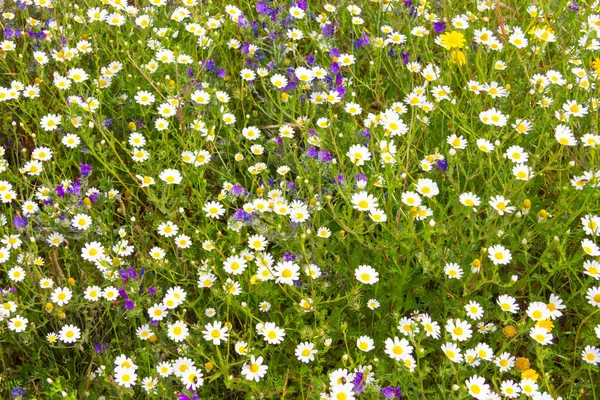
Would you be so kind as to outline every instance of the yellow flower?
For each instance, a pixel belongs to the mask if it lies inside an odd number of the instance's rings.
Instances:
[[[538,321],[536,324],[536,326],[544,328],[546,328],[548,331],[550,333],[554,327],[554,326],[551,320],[549,319],[542,321]]]
[[[456,63],[460,66],[465,65],[466,63],[466,58],[464,52],[455,50],[451,52],[450,62]]]
[[[599,57],[594,60],[593,61],[591,65],[593,69],[595,69],[596,74],[600,75],[600,57]]]
[[[522,379],[526,379],[528,378],[533,380],[534,381],[538,381],[536,380],[540,377],[539,376],[535,370],[531,369],[528,369],[522,372]]]
[[[464,36],[461,32],[456,31],[452,31],[447,33],[440,35],[440,45],[449,50],[455,48],[462,48],[465,46],[466,40]]]
[[[503,328],[503,332],[508,338],[515,336],[517,332],[515,327],[510,325],[508,325]]]
[[[518,370],[523,372],[529,370],[529,368],[530,364],[528,359],[523,357],[518,357],[515,362],[515,368]]]

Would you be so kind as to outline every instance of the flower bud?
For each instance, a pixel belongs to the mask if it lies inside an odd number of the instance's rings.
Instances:
[[[529,360],[526,358],[522,357],[518,357],[515,362],[515,368],[521,372],[523,372],[529,369],[530,365]]]
[[[516,335],[517,332],[515,327],[511,325],[506,325],[502,330],[505,336],[509,338],[510,338]]]

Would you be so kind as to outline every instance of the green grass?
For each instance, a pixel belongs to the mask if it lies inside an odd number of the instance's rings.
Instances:
[[[382,399],[398,386],[406,399],[485,398],[484,393],[506,396],[506,382],[538,386],[532,398],[595,399],[599,393],[600,331],[600,251],[597,247],[600,220],[598,98],[600,4],[531,2],[420,1],[418,10],[401,2],[356,2],[361,14],[352,16],[348,2],[310,3],[303,18],[292,18],[290,2],[236,2],[244,19],[232,19],[229,6],[214,2],[150,6],[150,0],[137,0],[128,11],[116,3],[55,1],[52,7],[3,3],[0,81],[1,148],[0,177],[0,311],[0,397],[49,398],[171,398],[194,395],[179,375],[162,376],[156,368],[163,361],[195,365],[199,398],[345,398]],[[228,338],[216,346],[203,332],[216,320],[227,326]],[[259,331],[269,321],[286,333],[281,344],[270,344]],[[322,67],[322,76],[303,83],[293,72],[298,68]],[[269,368],[257,381],[247,379],[252,355]],[[158,61],[161,49],[189,57],[190,64]],[[172,308],[154,327],[148,310],[161,304]],[[457,319],[471,326],[471,336],[447,330],[446,324]],[[453,362],[441,346],[456,343],[465,361]],[[297,345],[313,343],[314,359],[304,364]],[[503,311],[497,301],[504,294],[516,300],[515,313]],[[211,155],[194,166],[182,157],[201,150]],[[94,6],[107,11],[108,21],[91,21],[88,13]],[[552,339],[544,345],[529,334],[538,326]],[[364,335],[373,340],[374,350],[361,351],[356,341]],[[198,89],[210,94],[210,102],[201,105],[191,99]],[[156,102],[147,105],[135,99],[140,90],[152,93]],[[278,73],[291,83],[279,91],[270,80]],[[398,337],[405,351],[399,356],[385,346]],[[503,122],[487,122],[482,113],[495,109]],[[348,152],[362,145],[364,162],[355,162]],[[68,288],[73,296],[64,302],[53,293],[58,288]],[[484,315],[475,319],[465,307],[475,301]],[[386,30],[406,36],[399,43],[386,42]],[[469,359],[485,343],[494,355]],[[481,202],[473,207],[458,200],[466,192]],[[562,143],[555,134],[572,131],[573,145]],[[358,266],[370,266],[378,275],[356,276]],[[113,301],[89,294],[121,290]],[[167,170],[178,170],[174,185],[161,178]],[[506,351],[512,357],[506,370],[496,364]],[[440,327],[439,335],[426,331],[428,317]],[[57,88],[56,74],[68,78],[69,89]],[[71,325],[80,333],[73,342],[63,336]],[[261,133],[255,141],[243,136],[249,126]],[[488,251],[493,245],[504,248],[503,261]],[[513,126],[526,119],[532,126],[525,134]],[[170,221],[178,230],[172,235],[158,227]],[[251,82],[240,77],[245,67],[257,74]],[[158,108],[170,101],[173,113],[161,116]],[[70,50],[87,45],[92,50],[69,57]],[[123,25],[110,25],[114,12],[124,17]],[[171,19],[181,9],[190,13],[182,22]],[[287,30],[296,29],[305,37],[294,42]],[[49,128],[42,119],[49,116],[62,121]],[[495,196],[504,196],[504,207],[489,204]],[[140,27],[142,14],[151,18],[151,28]],[[162,131],[154,123],[162,116],[169,126]],[[65,144],[69,134],[79,137],[79,145]],[[515,169],[527,166],[530,176],[520,177]],[[146,144],[134,146],[134,134],[142,135]],[[472,377],[486,379],[475,392]],[[152,390],[145,389],[143,379],[155,379]],[[91,244],[103,247],[95,254],[86,253]],[[139,149],[147,151],[147,160],[136,159]],[[291,137],[282,137],[281,127],[291,128]],[[182,298],[169,306],[173,290]],[[53,287],[42,288],[41,279],[50,279]],[[447,272],[459,265],[459,279]],[[422,95],[417,106],[409,103],[414,95]],[[480,85],[479,94],[469,87],[474,80]],[[178,320],[187,328],[173,333]],[[91,219],[75,227],[82,214]],[[451,145],[457,136],[467,146]],[[14,324],[26,317],[23,331]],[[49,62],[35,61],[41,51]],[[346,111],[359,104],[361,113]],[[263,246],[252,244],[256,234]]]

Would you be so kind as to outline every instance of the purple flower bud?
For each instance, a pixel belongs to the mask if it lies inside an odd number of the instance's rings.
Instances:
[[[396,386],[394,390],[394,395],[397,399],[398,398],[402,397],[402,392],[400,386]]]
[[[127,282],[129,277],[127,271],[123,269],[122,268],[119,272],[119,277],[120,275],[124,282]]]
[[[121,294],[119,295],[125,299],[129,299],[129,298],[126,292],[126,288],[123,286],[122,287],[118,289],[118,293]],[[127,274],[125,270],[121,270],[125,275],[126,277],[127,275]]]
[[[249,52],[249,46],[250,46],[249,42],[247,42],[245,41],[242,46],[241,49],[241,53],[244,54],[248,54]]]
[[[129,278],[132,278],[138,280],[139,278],[138,274],[137,273],[133,267],[129,267],[127,271]]]
[[[153,296],[157,294],[157,290],[155,288],[151,287],[148,288],[148,293]]]
[[[336,62],[332,62],[331,67],[330,65],[330,70],[333,74],[337,74],[340,70],[340,67],[338,63]]]
[[[125,301],[124,305],[125,309],[129,310],[133,310],[135,307],[135,303],[131,300],[129,299]]]
[[[402,53],[402,60],[404,65],[408,64],[410,56],[410,53]]]

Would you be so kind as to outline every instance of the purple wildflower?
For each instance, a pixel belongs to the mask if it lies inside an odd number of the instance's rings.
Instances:
[[[82,177],[86,178],[90,175],[92,171],[92,167],[90,165],[86,164],[79,164],[80,169],[80,173]]]
[[[333,36],[334,34],[335,29],[332,23],[327,23],[325,24],[324,24],[321,30],[321,33],[325,36]]]
[[[244,28],[248,26],[248,24],[246,20],[244,15],[243,14],[238,17],[238,21],[237,22],[240,27]]]
[[[444,32],[446,28],[446,24],[443,22],[434,22],[433,27],[433,28],[436,33],[440,33]]]
[[[389,386],[381,389],[381,393],[386,399],[390,399],[394,397],[394,388]]]
[[[194,67],[189,67],[186,71],[187,74],[189,78],[193,78],[195,75],[193,68]]]
[[[332,62],[331,67],[330,65],[330,70],[333,74],[337,74],[340,70],[340,67],[338,63],[336,62]]]
[[[16,229],[20,229],[26,227],[28,224],[28,220],[25,216],[21,217],[17,215],[15,215],[15,216],[13,219],[13,224]]]
[[[98,353],[102,352],[103,348],[102,349],[102,344],[98,342],[95,342],[93,347],[95,352]]]
[[[129,267],[127,271],[129,278],[133,278],[134,279],[139,280],[139,277],[137,273],[133,267]]]
[[[126,270],[125,269],[121,269],[119,272],[119,274],[125,283],[126,282],[127,282],[129,278],[129,276]]]
[[[437,170],[446,171],[448,168],[448,162],[444,159],[438,159],[436,163],[436,168]]]
[[[24,397],[25,393],[25,390],[20,387],[16,387],[12,389],[11,390],[11,395],[13,399],[20,398]]]
[[[224,79],[226,76],[226,70],[222,68],[219,68],[215,73],[215,75],[219,78]]]
[[[128,299],[129,300],[126,300],[124,304],[124,308],[128,310],[133,310],[135,308],[135,304],[132,300]]]
[[[95,192],[88,196],[88,197],[92,203],[96,203],[99,198],[99,193]]]
[[[365,383],[363,379],[365,375],[361,372],[357,372],[352,382],[354,386],[353,387],[353,392],[357,394],[363,392],[364,390],[364,383]]]
[[[402,392],[400,387],[398,386],[396,386],[394,390],[394,394],[396,398],[398,398],[402,397]]]
[[[260,14],[266,15],[270,13],[271,10],[267,3],[266,3],[263,1],[258,1],[256,5],[256,11]]]
[[[57,197],[62,198],[65,196],[64,188],[62,184],[55,188],[56,194],[57,192]]]
[[[129,298],[126,292],[126,289],[123,285],[122,287],[118,289],[118,291],[119,295],[125,299],[129,299]],[[126,276],[126,272],[123,270],[120,271],[123,271]]]
[[[235,183],[231,189],[231,192],[232,194],[237,196],[243,194],[244,194],[245,190],[243,187]]]
[[[249,49],[250,43],[246,41],[245,41],[242,46],[241,49],[241,53],[243,54],[247,54],[249,53]]]

